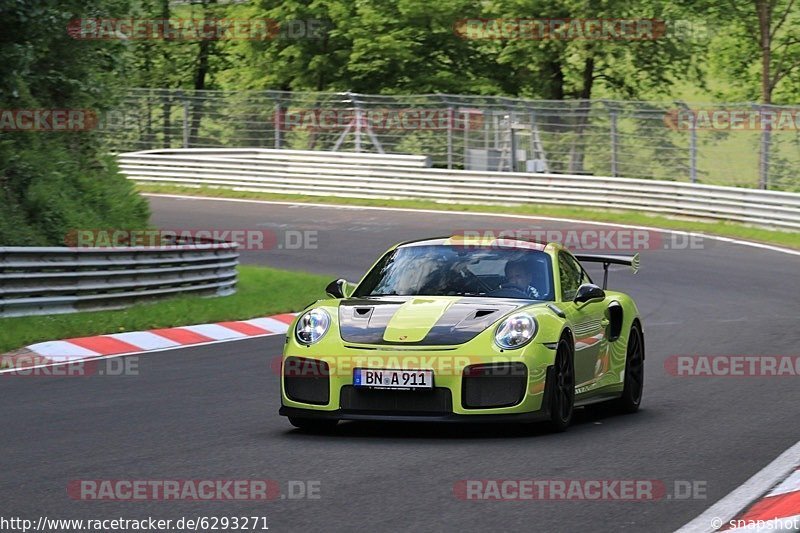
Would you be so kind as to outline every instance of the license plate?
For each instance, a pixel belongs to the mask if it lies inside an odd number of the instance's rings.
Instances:
[[[400,389],[433,389],[433,370],[407,370],[354,368],[354,386],[359,387]]]

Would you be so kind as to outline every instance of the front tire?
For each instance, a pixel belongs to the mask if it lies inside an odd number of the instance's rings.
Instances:
[[[550,428],[557,432],[564,432],[571,423],[574,411],[575,384],[574,363],[574,355],[572,347],[566,338],[562,338],[558,344],[553,371],[553,385],[551,389],[549,404]]]
[[[336,420],[316,419],[310,418],[288,417],[290,423],[297,428],[308,432],[317,433],[327,433],[333,431],[338,423],[339,422]]]
[[[639,326],[635,323],[631,329],[628,341],[624,381],[624,387],[622,395],[617,402],[617,406],[622,413],[633,413],[638,411],[642,400],[644,380],[644,343],[642,334]]]

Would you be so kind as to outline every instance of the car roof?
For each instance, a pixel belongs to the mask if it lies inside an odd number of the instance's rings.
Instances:
[[[449,236],[428,238],[406,241],[397,245],[397,248],[403,247],[424,246],[433,246],[437,245],[446,246],[504,247],[502,248],[508,248],[529,249],[543,251],[549,246],[554,245],[551,243],[529,240],[513,239],[498,237],[488,234],[475,236],[460,234]]]

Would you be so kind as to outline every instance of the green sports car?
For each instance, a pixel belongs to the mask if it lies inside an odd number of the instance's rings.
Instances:
[[[638,256],[575,255],[560,245],[516,240],[458,236],[412,241],[397,245],[386,252],[355,287],[340,278],[325,289],[331,298],[315,302],[300,313],[288,331],[281,368],[281,413],[296,427],[311,430],[330,430],[341,420],[386,420],[456,422],[522,422],[545,421],[559,432],[569,427],[575,407],[606,401],[614,402],[622,412],[636,412],[642,399],[645,354],[642,324],[635,302],[627,294],[605,290],[609,264],[619,264],[638,269]],[[594,283],[580,262],[602,262],[604,270],[603,289]]]

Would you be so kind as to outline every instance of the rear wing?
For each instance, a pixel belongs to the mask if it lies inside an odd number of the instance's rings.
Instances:
[[[632,256],[611,255],[591,254],[575,254],[575,257],[581,262],[587,262],[602,263],[604,270],[603,289],[606,289],[608,276],[608,267],[612,264],[626,265],[631,267],[632,272],[635,274],[639,271],[640,263],[639,254],[637,253]]]

